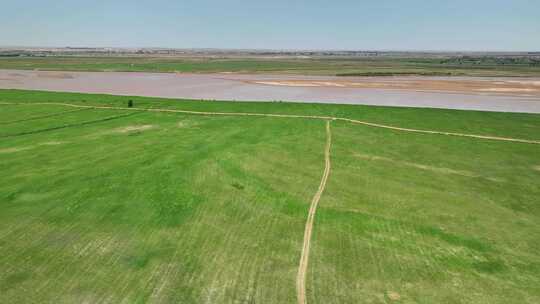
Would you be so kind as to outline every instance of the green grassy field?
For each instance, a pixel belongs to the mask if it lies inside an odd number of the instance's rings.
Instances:
[[[107,56],[100,57],[54,56],[52,57],[0,57],[0,69],[28,69],[78,71],[118,71],[161,72],[189,72],[198,73],[221,72],[269,73],[286,74],[321,75],[356,76],[424,75],[429,76],[540,76],[540,62],[523,59],[507,60],[488,58],[471,58],[467,59],[449,58],[436,59],[432,58],[314,58],[310,59],[278,58],[208,58],[152,57],[143,56],[137,57]]]
[[[220,116],[105,109],[80,109],[57,105],[32,104],[59,102],[81,105],[125,106],[130,98],[140,108],[339,116],[402,127],[540,140],[540,115],[317,104],[219,102],[8,90],[0,90],[0,303],[296,303],[295,282],[310,201],[318,186],[324,169],[325,121],[320,119]],[[331,173],[316,214],[307,277],[307,303],[539,303],[540,295],[540,145],[404,132],[332,121]]]

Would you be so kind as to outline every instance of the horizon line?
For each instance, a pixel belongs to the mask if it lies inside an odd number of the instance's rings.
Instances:
[[[468,50],[460,49],[452,50],[430,49],[338,49],[308,48],[304,49],[300,48],[255,48],[205,47],[174,47],[152,46],[71,46],[67,45],[63,46],[49,46],[27,45],[0,45],[0,49],[12,48],[45,49],[114,49],[137,50],[142,50],[146,49],[155,50],[187,50],[232,51],[246,51],[295,52],[388,52],[423,53],[540,53],[540,50]]]

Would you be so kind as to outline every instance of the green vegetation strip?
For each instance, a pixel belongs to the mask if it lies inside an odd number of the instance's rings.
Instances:
[[[140,56],[136,57],[122,56],[87,56],[9,57],[0,57],[0,69],[48,70],[65,71],[103,71],[136,72],[209,73],[231,72],[240,73],[260,73],[316,75],[357,76],[389,76],[410,75],[433,76],[480,76],[485,77],[496,76],[523,77],[540,75],[540,60],[533,58],[505,58],[489,57],[415,58],[369,57],[365,58],[353,57],[333,58],[329,57],[297,58],[262,58],[162,57]]]
[[[28,131],[11,134],[0,135],[0,138],[5,138],[21,136],[25,135],[41,133],[51,131],[67,128],[74,127],[82,126],[99,123],[108,121],[127,117],[135,115],[140,113],[128,113],[126,114],[111,116],[94,120],[78,122],[79,123],[65,124],[63,125],[50,127],[42,129]]]
[[[326,116],[298,115],[261,113],[221,112],[209,112],[182,110],[147,108],[112,107],[110,106],[91,106],[63,103],[56,103],[52,102],[46,103],[12,103],[0,102],[0,104],[7,105],[52,105],[73,107],[80,108],[100,109],[121,110],[143,111],[156,112],[165,112],[191,114],[202,115],[242,116],[280,117],[283,118],[296,118],[319,119],[344,121],[356,124],[360,124],[374,127],[406,132],[440,135],[466,137],[480,139],[535,144],[540,144],[540,140],[533,140],[493,136],[461,133],[437,131],[433,130],[423,130],[408,128],[404,128],[374,123],[352,119],[338,117]]]
[[[78,109],[66,111],[59,112],[45,115],[35,116],[27,118],[17,120],[13,120],[4,122],[0,122],[0,125],[4,125],[8,124],[24,122],[29,121],[36,120],[58,116],[79,111],[89,110],[89,107],[88,109],[82,108],[84,109]]]

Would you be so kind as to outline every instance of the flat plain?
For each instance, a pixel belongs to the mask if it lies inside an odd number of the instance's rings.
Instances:
[[[300,58],[293,56],[258,56],[251,58],[216,55],[200,57],[190,56],[153,56],[149,55],[99,56],[66,56],[57,55],[38,57],[0,57],[0,69],[15,69],[71,71],[162,72],[198,73],[215,73],[219,72],[316,75],[349,76],[404,76],[408,75],[429,76],[484,76],[488,77],[499,76],[540,76],[540,63],[539,59],[523,58],[499,58],[494,56],[429,58],[421,57],[341,57],[323,56],[308,58]]]
[[[306,276],[306,303],[539,303],[540,299],[540,146],[540,115],[528,114],[317,104],[198,101],[120,96],[9,90],[0,91],[0,303],[296,303],[298,292],[296,282],[309,208],[325,170],[326,124],[330,126],[332,141],[329,151],[332,167],[314,217],[310,256]],[[376,127],[380,125],[412,129],[530,140],[521,142],[427,133]],[[285,114],[290,117],[244,116],[237,113]],[[340,121],[336,117],[377,124],[369,125]],[[133,100],[134,108],[127,108],[128,100]]]
[[[4,70],[0,69],[0,89],[39,90],[50,91],[105,94],[173,98],[231,101],[241,100],[267,102],[272,101],[318,103],[349,104],[412,107],[422,107],[527,113],[540,113],[540,77],[443,77],[409,76],[390,77],[386,76],[368,77],[351,77],[259,74],[215,73],[206,74],[196,73],[103,72]]]

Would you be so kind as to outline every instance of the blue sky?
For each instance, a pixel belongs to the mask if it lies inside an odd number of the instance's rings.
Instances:
[[[203,0],[173,1],[169,0],[133,1],[26,0],[22,1],[2,1],[0,8],[0,46],[97,46],[130,47],[227,48],[313,49],[444,50],[540,51],[540,0],[468,0],[439,1],[403,0],[377,0],[373,1],[349,0],[336,1],[300,0],[241,1],[237,0],[221,1]]]

